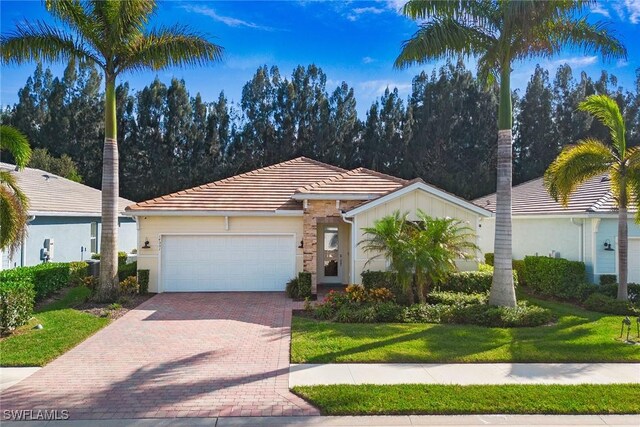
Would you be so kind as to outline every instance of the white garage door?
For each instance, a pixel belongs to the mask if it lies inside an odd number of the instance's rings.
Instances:
[[[162,236],[161,274],[162,291],[169,292],[246,291],[283,291],[286,284],[295,274],[295,245],[293,235],[180,235],[180,236]]]
[[[640,239],[635,238],[631,239],[630,237],[629,241],[628,260],[628,282],[640,283]]]

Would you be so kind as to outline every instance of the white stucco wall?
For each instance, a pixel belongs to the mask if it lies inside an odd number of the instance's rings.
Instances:
[[[389,269],[386,260],[381,257],[372,259],[375,255],[364,251],[361,245],[356,245],[364,239],[364,233],[362,229],[373,225],[375,221],[387,215],[392,215],[396,210],[402,213],[409,212],[409,220],[416,220],[416,211],[420,209],[430,216],[439,218],[448,217],[465,221],[472,230],[477,231],[479,218],[478,214],[420,189],[416,189],[408,193],[356,215],[354,216],[355,238],[356,247],[355,252],[353,281],[361,284],[361,272],[368,270],[384,270]],[[477,270],[477,263],[473,261],[460,261],[457,266],[462,270]]]

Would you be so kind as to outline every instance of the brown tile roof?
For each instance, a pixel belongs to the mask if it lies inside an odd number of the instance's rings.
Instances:
[[[370,196],[380,196],[406,185],[407,181],[399,178],[384,174],[364,168],[358,168],[300,188],[295,193],[302,195],[339,194],[362,195],[363,197]]]
[[[592,178],[580,186],[572,195],[566,209],[552,198],[545,189],[542,178],[535,179],[513,187],[512,196],[512,211],[514,215],[559,214],[592,213],[607,213],[618,212],[611,192],[609,179],[607,174]],[[495,213],[495,201],[496,197],[495,193],[474,200],[474,203]]]
[[[101,216],[101,191],[42,170],[31,168],[25,168],[19,171],[15,171],[15,165],[0,162],[0,169],[11,171],[16,177],[19,186],[25,193],[29,199],[30,205],[29,213],[32,215],[37,214],[50,215],[64,213],[68,215],[74,215]],[[124,213],[125,207],[134,202],[120,197],[119,202],[120,211]]]
[[[278,210],[302,210],[301,202],[290,198],[297,189],[319,181],[326,180],[347,171],[340,168],[303,157],[291,160],[218,181],[135,204],[128,207],[128,211],[144,211],[148,210],[159,211],[189,210],[194,211],[263,211],[272,212]]]

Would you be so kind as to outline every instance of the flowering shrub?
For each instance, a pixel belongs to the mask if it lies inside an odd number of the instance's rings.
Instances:
[[[350,302],[357,303],[373,303],[391,301],[394,297],[392,292],[387,288],[381,288],[367,289],[361,285],[354,284],[347,286],[345,291]]]
[[[138,293],[139,289],[139,285],[136,276],[130,276],[120,282],[119,286],[120,288],[120,292],[124,294],[134,294]]]

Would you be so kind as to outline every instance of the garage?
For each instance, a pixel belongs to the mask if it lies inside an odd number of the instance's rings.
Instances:
[[[277,234],[219,234],[215,235],[162,235],[161,240],[161,261],[160,272],[162,292],[215,292],[238,291],[283,291],[287,281],[295,276],[295,240],[293,235]]]

